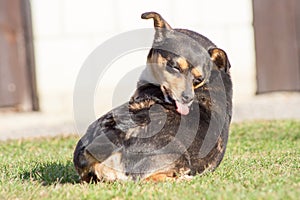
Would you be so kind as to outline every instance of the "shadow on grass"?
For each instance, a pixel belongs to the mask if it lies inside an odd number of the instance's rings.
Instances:
[[[68,163],[53,162],[47,163],[39,163],[34,166],[30,171],[27,171],[19,175],[22,180],[24,180],[37,181],[42,183],[45,186],[59,184],[71,183],[72,184],[79,183],[79,177],[75,171],[73,163],[70,161],[66,162]]]

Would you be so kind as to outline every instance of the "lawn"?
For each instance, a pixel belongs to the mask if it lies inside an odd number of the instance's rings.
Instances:
[[[74,136],[24,140],[15,140],[0,143],[0,199],[298,199],[300,195],[300,121],[258,121],[232,125],[226,155],[219,168],[215,172],[197,176],[191,181],[166,182],[156,183],[151,182],[145,183],[137,183],[131,182],[119,183],[80,184],[72,163],[72,153],[79,138]]]

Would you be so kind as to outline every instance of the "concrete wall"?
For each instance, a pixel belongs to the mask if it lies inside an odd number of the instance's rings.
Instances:
[[[161,1],[155,0],[151,1],[133,0],[108,0],[104,1],[96,0],[31,0],[32,5],[37,73],[42,110],[46,112],[61,113],[72,113],[72,95],[77,75],[82,65],[91,52],[103,42],[120,33],[139,28],[152,28],[152,22],[140,20],[141,13],[148,11],[157,11],[174,27],[187,28],[205,35],[221,48],[227,51],[231,62],[234,87],[234,101],[239,102],[252,96],[255,92],[255,72],[254,43],[252,21],[252,0],[209,0],[167,0]],[[111,85],[105,85],[100,95],[95,93],[96,103],[101,100],[100,107],[95,106],[96,114],[105,113],[112,104],[112,93],[109,93],[114,81],[119,81],[109,79],[111,76],[107,74],[108,80],[112,81]],[[147,51],[141,51],[125,57],[113,64],[118,65],[128,65],[139,66],[145,63]]]

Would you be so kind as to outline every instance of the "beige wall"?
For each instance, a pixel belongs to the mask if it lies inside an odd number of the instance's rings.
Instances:
[[[198,32],[208,37],[221,48],[227,51],[231,62],[234,87],[234,92],[235,102],[245,100],[255,93],[255,72],[254,45],[252,21],[252,7],[251,0],[181,0],[148,1],[144,0],[108,0],[104,1],[96,0],[31,0],[32,8],[34,31],[38,83],[42,109],[48,112],[72,112],[72,94],[76,77],[84,61],[93,50],[104,41],[122,32],[140,28],[152,28],[152,22],[140,20],[141,13],[148,11],[158,11],[174,27],[187,28]],[[130,55],[126,58],[121,59],[114,65],[126,65],[131,64],[139,66],[144,64],[147,52],[143,50],[135,55]],[[100,114],[109,109],[111,105],[111,94],[107,93],[105,99],[101,99],[101,104],[107,107],[96,107],[96,112]],[[108,92],[107,88],[112,87],[113,82],[101,90],[101,94]],[[99,95],[95,93],[96,99],[99,99]]]

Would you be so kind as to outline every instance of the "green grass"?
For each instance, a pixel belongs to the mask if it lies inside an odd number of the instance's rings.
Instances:
[[[226,156],[218,169],[215,172],[197,176],[191,181],[152,183],[137,183],[131,182],[123,183],[117,182],[113,183],[83,184],[78,183],[79,179],[73,167],[72,160],[73,150],[79,138],[74,136],[26,140],[17,140],[0,143],[0,199],[298,199],[300,195],[300,121],[265,121],[237,124],[232,124]]]

